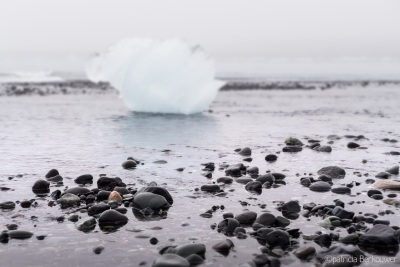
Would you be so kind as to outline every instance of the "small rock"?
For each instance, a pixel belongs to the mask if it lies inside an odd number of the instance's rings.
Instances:
[[[8,231],[8,234],[9,238],[18,239],[27,239],[33,236],[33,233],[28,231],[16,230],[12,230],[14,231]]]
[[[8,201],[0,203],[0,209],[5,210],[10,210],[15,209],[16,205],[14,202],[10,201]]]
[[[168,254],[165,254],[160,257],[156,259],[152,266],[153,267],[190,267],[190,263],[184,258],[178,255],[174,254]]]
[[[252,152],[250,148],[248,147],[246,147],[242,149],[238,152],[239,155],[249,157],[247,156],[251,156]]]
[[[99,254],[101,254],[104,249],[104,247],[103,246],[99,246],[94,248],[93,247],[93,252],[98,255]]]
[[[37,180],[32,187],[32,191],[36,194],[45,194],[50,192],[49,185],[50,187],[50,183],[48,181],[42,180]]]
[[[277,156],[273,154],[270,154],[266,156],[265,159],[267,162],[275,162],[278,158]]]
[[[138,163],[134,160],[127,160],[122,163],[122,167],[125,169],[132,169],[136,168],[137,164]]]
[[[226,239],[226,240],[219,242],[213,245],[212,248],[216,251],[224,255],[230,254],[229,253],[230,251],[234,246],[233,242],[229,239]]]
[[[302,260],[305,260],[310,256],[314,254],[315,254],[316,251],[314,247],[308,246],[310,247],[302,247],[296,250],[293,254],[297,257]]]
[[[109,196],[108,199],[110,201],[114,201],[118,203],[122,203],[123,200],[120,194],[116,191],[112,191]]]
[[[214,184],[207,184],[209,185],[205,185],[201,186],[201,191],[210,192],[216,192],[220,191],[220,187],[218,185]]]
[[[331,190],[331,185],[329,183],[321,181],[319,181],[310,185],[309,188],[311,191],[320,192],[326,192]]]
[[[335,166],[329,166],[321,169],[317,172],[319,176],[320,175],[325,175],[334,179],[344,178],[346,174],[345,170],[339,167]]]
[[[76,182],[74,183],[81,184],[92,184],[93,182],[93,176],[90,174],[83,174],[85,175],[81,175],[77,177],[74,181]]]
[[[347,147],[352,149],[360,147],[360,145],[354,142],[349,142],[347,145]]]
[[[53,177],[57,175],[59,175],[59,174],[58,170],[54,169],[51,169],[45,176],[45,178],[49,178]]]
[[[88,232],[94,229],[97,223],[95,218],[91,217],[92,218],[88,218],[77,223],[76,224],[76,228],[80,231],[84,232]]]

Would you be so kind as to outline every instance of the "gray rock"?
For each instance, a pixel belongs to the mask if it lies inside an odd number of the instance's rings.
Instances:
[[[63,180],[63,177],[59,175],[55,175],[55,176],[48,178],[47,177],[47,181],[55,183],[60,182],[64,181]]]
[[[275,224],[277,227],[281,227],[283,228],[289,225],[290,223],[290,221],[286,218],[281,216],[277,216],[275,219]]]
[[[300,152],[302,151],[302,147],[300,146],[286,146],[285,147],[284,146],[282,150],[283,152],[292,153]]]
[[[234,177],[240,177],[242,175],[241,172],[243,170],[245,170],[245,166],[241,163],[239,163],[235,164],[229,165],[225,171],[226,175]]]
[[[83,174],[85,175],[81,175],[77,177],[74,181],[76,182],[74,183],[81,184],[92,184],[93,182],[93,176],[90,174]]]
[[[352,212],[345,210],[341,207],[340,206],[336,206],[332,211],[332,215],[335,216],[336,216],[343,220],[344,219],[352,219],[354,216],[354,212]]]
[[[399,173],[399,165],[395,165],[397,166],[394,166],[386,170],[386,172],[391,174],[394,175],[398,175]]]
[[[193,254],[199,255],[200,256],[204,258],[205,257],[206,247],[204,244],[200,243],[193,243],[191,244],[187,244],[179,246],[176,249],[176,254],[180,256],[185,258]]]
[[[68,193],[67,193],[62,196],[62,197],[57,200],[57,204],[58,202],[60,204],[62,209],[75,206],[80,204],[80,198],[76,195]]]
[[[391,247],[400,245],[399,244],[399,237],[396,231],[392,228],[386,225],[380,224],[376,224],[367,232],[359,238],[359,242],[361,245],[370,246]]]
[[[288,146],[303,146],[303,144],[299,139],[292,137],[290,137],[285,140],[285,144]]]
[[[226,240],[219,242],[213,245],[212,248],[216,251],[222,254],[227,255],[232,248],[234,247],[234,243],[229,239],[226,239]]]
[[[314,247],[308,246],[310,247],[302,247],[296,250],[293,254],[300,259],[303,260],[307,259],[310,256],[314,254],[315,254],[316,251]]]
[[[166,199],[162,196],[148,192],[144,192],[136,195],[133,202],[135,206],[139,208],[140,209],[150,208],[153,210],[158,210],[165,207],[168,207],[168,203]]]
[[[332,147],[330,146],[319,146],[321,147],[317,147],[316,150],[319,152],[323,152],[328,153],[332,152]]]
[[[345,186],[340,186],[338,187],[333,188],[330,190],[334,193],[339,194],[349,194],[351,193],[351,189]]]
[[[37,180],[32,187],[32,191],[36,194],[45,194],[50,192],[49,185],[50,187],[50,183],[48,181],[42,180]]]
[[[267,235],[266,240],[266,241],[269,245],[271,248],[279,246],[279,247],[284,248],[289,246],[290,244],[290,237],[287,233],[287,232],[280,230],[275,230],[273,231]]]
[[[331,190],[331,185],[329,183],[321,181],[317,181],[309,186],[309,188],[311,191],[320,192],[326,192]]]
[[[15,208],[16,206],[17,205],[13,202],[11,201],[8,201],[0,203],[0,209],[7,210],[11,210]]]
[[[339,178],[344,178],[346,174],[345,170],[339,167],[335,166],[329,166],[327,167],[322,168],[317,172],[319,176],[320,175],[326,175],[334,179]]]
[[[91,217],[81,221],[80,220],[77,224],[76,222],[76,227],[79,231],[88,232],[94,229],[95,228],[97,223],[95,218]]]
[[[347,145],[347,147],[352,149],[360,147],[360,145],[354,142],[349,142]]]
[[[218,227],[218,231],[223,233],[224,234],[232,234],[235,230],[236,228],[240,226],[240,223],[235,219],[231,218],[227,218],[220,222],[217,227]]]
[[[390,173],[386,172],[382,172],[378,173],[375,177],[383,179],[388,179],[391,175]]]
[[[248,183],[253,181],[253,179],[248,177],[242,177],[238,178],[235,180],[237,183],[244,184],[248,184]]]
[[[289,201],[282,205],[281,210],[282,208],[282,213],[299,213],[301,210],[301,208],[298,202],[299,201],[297,201],[291,200],[293,201]]]
[[[54,169],[51,169],[45,176],[45,178],[49,178],[53,177],[57,175],[59,175],[59,174],[58,170]]]
[[[245,157],[250,156],[251,156],[252,152],[250,148],[248,147],[246,147],[242,149],[237,153],[242,156],[247,156]]]
[[[218,185],[214,184],[209,184],[201,186],[201,191],[210,192],[216,192],[220,191],[220,187]]]
[[[277,156],[273,154],[270,154],[266,156],[265,159],[267,162],[275,162],[278,158]]]
[[[260,182],[256,181],[252,181],[248,183],[247,183],[245,187],[246,190],[249,191],[253,191],[260,192],[262,189],[262,184]]]
[[[33,233],[28,231],[18,230],[11,230],[13,231],[8,231],[8,234],[9,238],[18,239],[27,239],[33,236]]]
[[[88,215],[91,216],[98,214],[100,214],[109,209],[110,209],[110,206],[104,203],[99,203],[92,206],[88,209]]]
[[[253,224],[257,217],[257,213],[252,211],[246,211],[236,216],[236,220],[241,224],[244,225],[248,225]]]
[[[271,184],[275,182],[275,178],[272,174],[268,173],[263,175],[262,175],[257,178],[256,181],[258,181],[263,184],[267,182]]]
[[[127,223],[129,219],[124,215],[114,210],[105,210],[100,216],[98,220],[100,225],[105,224],[122,224]]]
[[[78,196],[83,195],[85,195],[91,192],[88,188],[82,187],[72,187],[74,188],[70,188],[63,193],[64,195],[67,194],[73,194]]]
[[[132,169],[136,168],[137,164],[138,163],[134,160],[127,160],[122,163],[122,167],[125,169]]]
[[[233,181],[233,179],[229,177],[221,177],[217,179],[217,183],[231,184]]]
[[[262,213],[262,214],[258,216],[255,222],[256,223],[260,224],[264,226],[268,227],[272,226],[275,222],[276,217],[273,214],[269,213]]]
[[[174,254],[165,254],[160,257],[156,259],[152,266],[153,267],[190,267],[190,263],[184,258],[178,255]]]

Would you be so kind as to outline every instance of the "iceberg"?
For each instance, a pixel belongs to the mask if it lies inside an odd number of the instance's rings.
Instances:
[[[138,112],[191,114],[199,113],[208,108],[214,99],[220,87],[224,86],[224,82],[215,79],[215,67],[213,59],[208,56],[200,46],[191,46],[179,39],[158,40],[133,38],[123,40],[112,46],[106,52],[94,55],[86,65],[86,75],[92,82],[108,82],[119,91],[121,97],[129,109]]]

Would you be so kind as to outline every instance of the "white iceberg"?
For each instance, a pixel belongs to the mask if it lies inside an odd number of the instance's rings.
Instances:
[[[220,87],[225,83],[215,79],[215,70],[214,61],[198,46],[191,47],[185,42],[178,39],[165,40],[139,39],[135,38],[122,40],[110,48],[107,52],[96,55],[87,62],[86,73],[89,79],[94,82],[107,81],[119,91],[120,95],[130,110],[139,112],[191,114],[201,112],[209,106],[215,97]]]

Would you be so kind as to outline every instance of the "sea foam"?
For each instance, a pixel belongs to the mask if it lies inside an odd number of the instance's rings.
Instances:
[[[94,82],[107,81],[119,91],[120,95],[130,110],[141,112],[193,114],[201,112],[209,106],[215,97],[219,88],[225,83],[215,79],[215,70],[214,61],[204,52],[200,46],[190,46],[185,42],[178,39],[165,40],[139,39],[124,39],[109,48],[107,52],[96,55],[89,60],[86,67],[86,73],[89,79]]]

